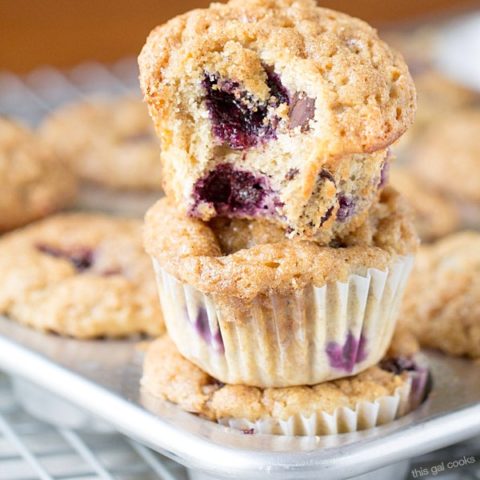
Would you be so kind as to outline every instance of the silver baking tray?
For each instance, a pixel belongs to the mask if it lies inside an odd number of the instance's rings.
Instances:
[[[139,384],[142,362],[142,344],[138,341],[80,341],[38,333],[0,316],[0,368],[13,375],[33,383],[57,395],[129,436],[196,471],[203,472],[214,477],[244,479],[268,478],[277,479],[341,479],[372,471],[480,434],[480,364],[462,359],[448,358],[437,353],[425,352],[425,359],[430,363],[433,387],[427,400],[418,410],[390,424],[367,431],[326,437],[294,437],[259,435],[247,435],[187,413],[167,402],[142,397]],[[49,402],[39,400],[38,411],[49,410]],[[60,410],[53,415],[62,416]]]

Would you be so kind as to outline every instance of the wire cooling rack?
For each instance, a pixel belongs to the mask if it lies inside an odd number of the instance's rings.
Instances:
[[[19,406],[7,377],[0,372],[0,480],[158,480],[188,480],[187,469],[118,433],[84,433],[58,428],[40,421],[27,413]],[[50,67],[44,67],[22,77],[0,70],[0,116],[6,116],[23,121],[33,126],[37,125],[46,114],[64,103],[90,98],[92,95],[113,96],[129,94],[140,95],[136,62],[134,58],[128,58],[111,65],[92,63],[83,64],[69,71],[62,72]],[[440,478],[444,480],[480,480],[480,438],[469,442],[460,444],[412,460],[408,479],[419,478]],[[432,474],[443,461],[444,466],[463,457],[474,457],[476,462],[466,466],[444,470],[437,475]]]
[[[64,103],[86,99],[92,96],[113,96],[125,94],[140,95],[136,62],[135,58],[128,58],[111,65],[105,65],[98,63],[86,63],[67,71],[62,72],[51,67],[40,68],[22,77],[0,69],[0,115],[17,119],[35,126],[48,113]]]
[[[178,464],[119,434],[112,433],[106,434],[79,433],[68,429],[60,429],[39,421],[29,415],[19,407],[6,376],[0,374],[0,480],[58,480],[62,479],[105,480],[187,480],[186,470]]]

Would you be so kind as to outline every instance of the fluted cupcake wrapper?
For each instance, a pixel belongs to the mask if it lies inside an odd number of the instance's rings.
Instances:
[[[338,407],[331,414],[324,411],[317,411],[309,415],[296,414],[283,420],[272,418],[266,418],[256,421],[250,421],[246,419],[225,418],[219,419],[218,423],[253,434],[268,434],[292,436],[305,436],[330,435],[355,432],[372,428],[389,423],[408,413],[418,405],[412,401],[412,387],[413,379],[409,378],[402,386],[397,388],[393,395],[380,397],[374,401],[360,401],[353,408],[347,407]]]
[[[282,387],[298,385],[311,385],[338,378],[354,375],[379,362],[389,346],[393,333],[403,292],[413,263],[413,256],[396,257],[385,271],[370,268],[359,274],[351,274],[345,282],[333,282],[319,288],[311,286],[288,294],[271,293],[259,295],[247,304],[239,303],[238,299],[216,301],[214,296],[203,293],[191,286],[180,282],[164,270],[154,258],[154,265],[164,318],[169,334],[182,355],[220,381],[231,384],[242,384],[263,387]]]

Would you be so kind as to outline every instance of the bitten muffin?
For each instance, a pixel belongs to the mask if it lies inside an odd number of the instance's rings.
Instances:
[[[262,433],[289,435],[321,435],[343,433],[366,429],[389,422],[409,412],[424,398],[427,375],[426,368],[418,367],[414,361],[406,357],[392,358],[368,369],[356,376],[311,386],[301,386],[286,388],[270,388],[264,389],[240,385],[223,384],[197,367],[182,356],[168,337],[164,336],[151,344],[146,355],[142,380],[142,400],[145,406],[155,412],[158,399],[171,401],[183,409],[219,423],[241,429],[247,434]]]
[[[431,124],[416,148],[414,161],[412,166],[419,177],[456,201],[461,216],[466,223],[472,226],[480,226],[480,109],[466,109],[445,117],[441,117]]]
[[[170,335],[183,355],[221,381],[266,387],[311,384],[356,373],[378,362],[384,354],[392,337],[400,301],[416,247],[417,239],[409,214],[400,197],[388,187],[382,195],[381,202],[372,208],[368,220],[351,235],[324,245],[312,240],[287,239],[285,231],[266,222],[235,219],[217,219],[209,224],[183,216],[167,198],[160,201],[146,215],[145,242],[147,251],[153,258],[165,321]]]
[[[24,126],[4,118],[0,118],[0,179],[2,186],[0,190],[0,233],[23,225],[69,206],[75,198],[77,190],[76,182],[73,175],[61,160],[49,147]]]
[[[405,168],[395,167],[390,170],[390,182],[399,192],[403,194],[412,208],[414,215],[415,225],[422,240],[427,241],[431,241],[444,236],[456,230],[460,224],[460,219],[457,209],[447,199],[428,184],[419,180],[414,173]]]
[[[374,201],[389,145],[399,138],[413,121],[416,91],[403,59],[379,39],[375,30],[360,20],[317,6],[313,0],[232,0],[226,4],[212,4],[208,9],[196,10],[175,18],[151,32],[139,58],[141,85],[162,144],[165,188],[182,212],[206,221],[218,215],[248,218],[266,217],[278,223],[292,234],[314,235],[319,229],[329,229],[337,223],[344,223],[367,210]]]
[[[453,355],[464,355],[473,358],[480,358],[480,233],[472,232],[463,232],[448,237],[435,244],[421,247],[415,268],[407,290],[401,316],[401,323],[411,330],[424,346],[436,348]]]
[[[161,190],[161,170],[159,161],[160,151],[159,143],[155,136],[147,110],[140,100],[132,97],[124,97],[110,100],[92,98],[88,101],[66,105],[48,116],[41,127],[40,132],[47,142],[67,161],[82,180],[116,190],[157,191]]]
[[[81,338],[89,338],[102,336],[119,337],[139,333],[157,335],[163,332],[163,322],[157,299],[153,275],[148,257],[143,251],[141,235],[141,222],[97,215],[81,214],[65,214],[55,216],[4,236],[0,241],[0,274],[1,278],[0,301],[0,312],[14,320],[40,330]]]

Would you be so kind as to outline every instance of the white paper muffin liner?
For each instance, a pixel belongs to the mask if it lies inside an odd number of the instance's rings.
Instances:
[[[239,308],[236,300],[232,298],[232,309],[224,302],[218,303],[212,295],[205,294],[191,286],[180,282],[162,268],[157,261],[153,260],[164,318],[168,332],[181,354],[215,378],[225,383],[269,387],[282,387],[300,385],[311,385],[338,378],[354,375],[379,362],[389,346],[394,330],[400,303],[413,262],[413,256],[396,257],[386,271],[370,268],[359,274],[351,274],[345,282],[333,282],[319,288],[311,286],[289,294],[272,293],[258,296],[250,303]]]
[[[315,412],[309,416],[298,414],[283,420],[273,418],[265,418],[253,422],[246,419],[228,418],[219,419],[217,423],[253,434],[267,434],[293,436],[311,436],[330,435],[355,432],[372,428],[389,423],[411,411],[413,405],[411,401],[412,382],[410,378],[405,384],[395,390],[393,395],[380,397],[374,401],[362,401],[357,403],[354,408],[344,407],[338,407],[332,414],[322,411]]]

